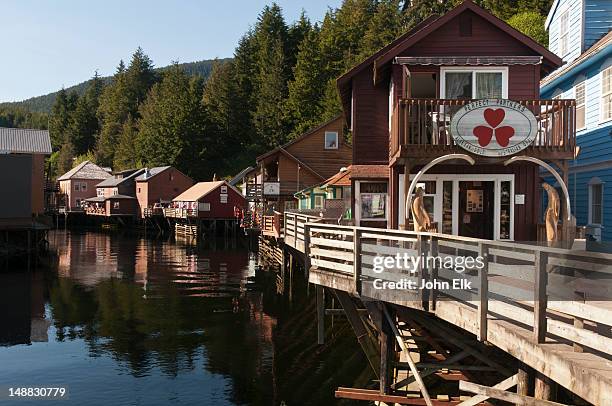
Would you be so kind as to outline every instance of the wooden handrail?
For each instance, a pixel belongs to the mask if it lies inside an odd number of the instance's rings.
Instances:
[[[450,134],[450,122],[453,116],[461,107],[475,100],[441,99],[400,99],[393,109],[389,144],[390,148],[390,155],[394,155],[402,145],[432,147],[442,150],[456,146]],[[576,125],[575,100],[565,99],[548,100],[542,99],[532,100],[514,100],[532,110],[538,122],[538,133],[532,147],[552,151],[574,151],[576,144]]]
[[[609,275],[612,271],[612,254],[593,252],[578,252],[562,248],[478,239],[444,234],[343,226],[318,222],[308,222],[302,225],[306,233],[304,251],[313,269],[351,277],[354,285],[350,290],[361,294],[366,282],[371,284],[371,272],[369,279],[362,279],[361,273],[371,268],[373,256],[392,256],[400,252],[412,252],[414,257],[429,253],[435,257],[452,251],[454,256],[478,255],[484,259],[484,267],[478,270],[469,270],[462,276],[475,283],[466,294],[467,299],[439,289],[430,290],[427,298],[422,290],[417,300],[432,312],[440,296],[471,303],[477,307],[474,323],[479,340],[487,341],[489,316],[493,312],[521,325],[533,326],[533,343],[543,343],[547,335],[560,336],[574,343],[577,349],[583,346],[612,355],[612,338],[593,329],[583,327],[582,320],[609,328],[612,324],[612,310],[593,300],[604,300],[612,291]],[[420,267],[417,278],[437,279],[439,270],[434,267]],[[439,275],[443,279],[455,274],[454,269],[445,269]],[[298,215],[290,214],[285,221],[291,223]],[[588,295],[577,300],[576,291]],[[394,301],[393,292],[379,295],[390,295],[388,301]],[[389,273],[399,272],[404,278],[405,272],[393,270]],[[475,301],[468,298],[479,295]],[[297,236],[297,223],[293,223]],[[565,276],[569,271],[574,277]],[[388,280],[396,280],[397,275]],[[566,318],[558,318],[561,313]],[[579,320],[575,324],[570,320]]]

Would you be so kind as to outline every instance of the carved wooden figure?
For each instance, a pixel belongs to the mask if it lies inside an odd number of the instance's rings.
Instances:
[[[546,232],[547,242],[554,242],[558,241],[557,226],[559,218],[560,210],[560,203],[558,194],[556,190],[552,186],[547,183],[543,183],[542,186],[546,190],[548,198],[548,204],[547,208],[545,212]]]
[[[419,231],[423,232],[428,230],[431,224],[430,218],[428,213],[424,206],[424,190],[419,187],[416,191],[415,195],[416,195],[412,203],[412,211],[415,231]]]

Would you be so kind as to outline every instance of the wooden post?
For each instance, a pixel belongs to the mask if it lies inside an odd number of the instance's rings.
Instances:
[[[479,254],[483,259],[484,264],[479,273],[479,294],[480,298],[478,307],[479,313],[478,340],[482,342],[487,341],[487,325],[488,303],[488,247],[483,243],[479,243]]]
[[[517,385],[516,394],[523,396],[527,396],[529,388],[529,375],[527,371],[527,367],[525,365],[521,365],[518,370],[517,375]]]
[[[304,224],[304,249],[305,253],[304,260],[305,274],[307,283],[308,285],[309,278],[309,274],[311,266],[310,255],[310,226],[306,224]]]
[[[425,259],[427,256],[427,242],[426,238],[421,235],[418,235],[417,239],[417,254],[419,258]],[[417,286],[421,286],[422,282],[425,278],[424,274],[426,270],[425,261],[420,260],[419,263],[419,267],[417,279]],[[424,310],[425,293],[425,289],[419,289],[420,301],[420,308]]]
[[[354,287],[356,295],[361,293],[361,231],[357,227],[353,227],[353,236],[354,248],[353,246],[354,254],[353,262],[354,278]]]
[[[536,399],[547,400],[553,400],[553,390],[554,382],[550,378],[538,372],[536,374],[535,381],[534,396]]]
[[[289,254],[289,299],[290,303],[292,303],[293,293],[293,258],[292,254]]]
[[[318,337],[317,341],[319,345],[323,345],[325,337],[325,302],[324,287],[321,285],[316,285],[315,289],[316,293],[317,317],[317,325]]]
[[[429,305],[428,310],[432,312],[435,311],[436,303],[436,295],[437,291],[434,286],[434,282],[438,276],[438,271],[435,260],[433,266],[430,270],[429,274],[430,278],[430,282],[432,282],[432,286],[429,293]],[[437,237],[432,236],[430,240],[431,242],[431,257],[435,259],[439,254],[438,241]]]
[[[377,305],[380,315],[380,332],[379,336],[381,360],[380,367],[379,384],[379,393],[383,395],[385,394],[389,394],[393,378],[392,373],[393,369],[392,364],[393,358],[395,353],[394,338],[391,327],[385,317],[383,317],[382,310],[382,303],[378,302]]]
[[[403,204],[405,206],[407,200],[409,187],[410,187],[410,178],[409,180],[410,172],[410,167],[409,163],[406,158],[404,161],[404,189],[402,198],[399,204]],[[403,227],[398,228],[405,230],[409,230],[409,218],[410,208],[406,209],[404,215],[404,223]]]
[[[535,343],[544,343],[547,329],[546,317],[547,297],[547,273],[548,253],[539,250],[535,252],[535,273],[534,296],[534,330],[533,328]]]

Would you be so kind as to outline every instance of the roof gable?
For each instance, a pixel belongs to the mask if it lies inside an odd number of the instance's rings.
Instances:
[[[475,4],[470,0],[466,0],[442,16],[431,16],[418,25],[351,69],[337,80],[337,84],[345,113],[350,112],[351,86],[351,79],[366,68],[373,66],[373,79],[374,83],[381,80],[383,72],[392,61],[396,57],[444,26],[464,12],[472,12],[499,30],[505,33],[531,51],[533,55],[541,55],[544,63],[551,71],[562,64],[562,60],[557,56],[531,38],[523,34],[492,14]],[[347,122],[351,118],[346,114]]]
[[[236,193],[242,196],[242,195],[235,187],[231,186],[228,182],[223,180],[224,181],[199,182],[194,185],[173,199],[173,201],[197,201],[201,199],[210,193],[218,188],[223,185],[228,186],[228,190],[231,189]]]
[[[301,135],[290,141],[263,154],[257,157],[256,160],[258,162],[270,156],[283,150],[287,151],[294,145],[299,143],[312,136],[318,133],[318,131],[323,129],[328,126],[329,126],[337,121],[342,119],[342,115],[338,115],[330,120],[316,127],[312,128]]]
[[[103,180],[107,179],[112,176],[102,168],[94,163],[89,161],[84,161],[64,174],[59,177],[58,181],[73,179],[82,179]]]

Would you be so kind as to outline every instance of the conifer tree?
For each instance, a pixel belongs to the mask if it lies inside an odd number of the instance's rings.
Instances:
[[[116,170],[123,170],[141,167],[138,162],[135,144],[138,131],[137,130],[136,123],[130,114],[124,123],[119,137],[114,156],[113,168]]]
[[[72,114],[76,106],[76,102],[79,97],[74,93],[69,94],[62,88],[58,93],[52,108],[51,114],[49,120],[49,129],[53,150],[59,150],[62,145],[66,142],[68,130],[70,123]]]
[[[139,122],[136,143],[136,148],[138,157],[143,166],[150,166],[172,165],[197,178],[201,167],[199,159],[202,155],[204,127],[204,115],[201,103],[202,93],[201,81],[189,79],[185,73],[175,64],[164,72],[162,80],[153,86],[146,100],[141,106],[139,111],[141,118]]]
[[[99,125],[97,115],[97,111],[99,104],[99,100],[103,87],[103,83],[96,71],[89,84],[86,91],[77,101],[75,110],[71,118],[68,133],[74,148],[75,155],[81,155],[93,150],[99,130]]]

